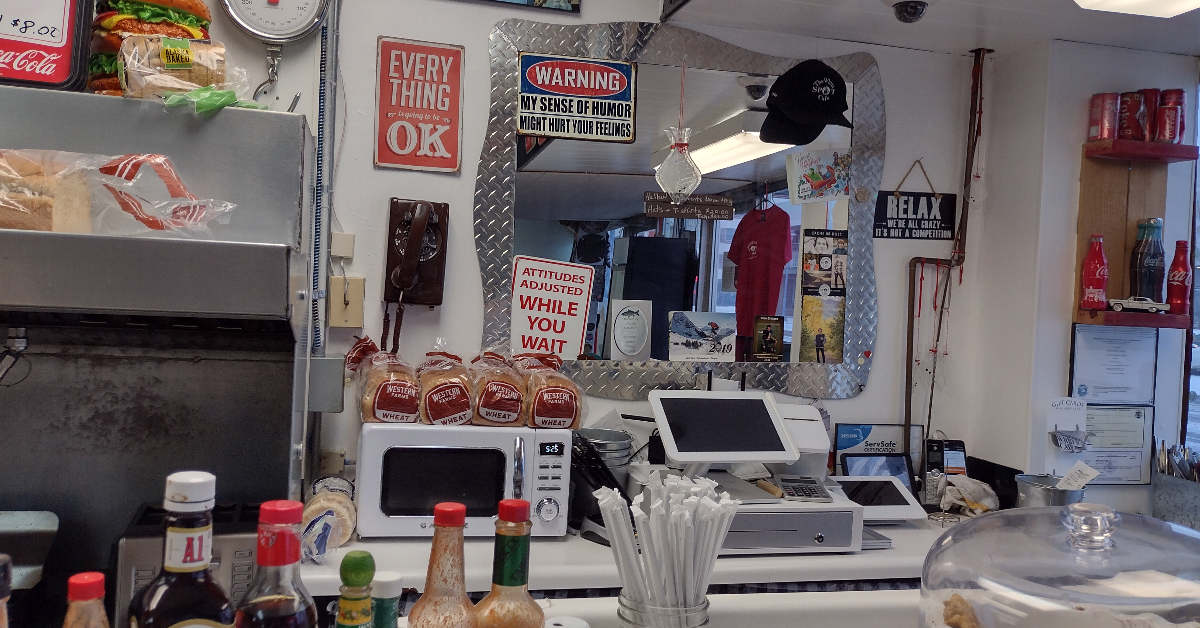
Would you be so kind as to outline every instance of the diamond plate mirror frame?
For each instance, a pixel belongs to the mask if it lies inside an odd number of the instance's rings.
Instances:
[[[474,232],[483,283],[485,309],[483,346],[508,345],[510,334],[511,278],[514,250],[516,183],[516,145],[519,51],[746,73],[780,75],[801,60],[758,54],[696,32],[669,25],[631,22],[563,26],[509,18],[497,23],[490,36],[491,104],[477,177],[474,207]],[[884,93],[878,64],[869,53],[857,53],[823,60],[854,85],[854,115],[852,183],[856,193],[850,201],[848,267],[844,358],[841,364],[793,363],[743,363],[587,361],[567,362],[562,369],[592,396],[631,400],[645,399],[652,389],[702,389],[711,370],[716,377],[739,379],[745,374],[747,387],[806,397],[835,399],[855,397],[866,387],[878,325],[872,235],[875,201],[880,185],[886,147]]]

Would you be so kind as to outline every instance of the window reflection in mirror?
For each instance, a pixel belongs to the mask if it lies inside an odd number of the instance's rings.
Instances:
[[[593,265],[596,270],[584,351],[604,359],[626,359],[607,352],[608,315],[613,299],[652,299],[651,358],[669,359],[668,311],[711,312],[737,316],[736,265],[727,257],[741,221],[773,204],[786,214],[776,222],[790,235],[790,260],[784,265],[780,282],[765,289],[779,291],[774,311],[756,311],[751,314],[782,317],[782,361],[841,362],[841,327],[829,324],[839,313],[829,298],[809,303],[812,311],[799,309],[804,285],[827,284],[845,290],[846,242],[833,237],[814,238],[809,246],[821,254],[804,249],[804,230],[846,231],[848,219],[847,200],[791,205],[786,183],[787,154],[814,150],[850,148],[850,130],[831,126],[808,147],[775,145],[775,152],[737,163],[738,157],[699,160],[704,178],[694,194],[730,196],[735,210],[732,221],[646,217],[643,193],[660,190],[653,176],[668,144],[664,129],[678,124],[681,68],[641,64],[637,76],[636,142],[624,144],[518,137],[517,199],[515,209],[515,254]],[[711,144],[716,130],[742,124],[748,113],[765,110],[765,98],[754,100],[747,84],[772,82],[775,77],[754,77],[737,73],[687,69],[683,123],[693,129],[692,152]],[[740,360],[753,359],[753,328],[739,339],[736,355]],[[817,316],[804,326],[796,317]]]

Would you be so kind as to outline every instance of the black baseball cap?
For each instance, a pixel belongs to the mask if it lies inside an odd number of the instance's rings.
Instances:
[[[848,110],[846,82],[837,71],[816,59],[801,62],[779,77],[771,87],[767,101],[768,113],[760,132],[760,138],[763,142],[772,143],[804,145],[816,139],[828,124],[854,128],[844,114]]]

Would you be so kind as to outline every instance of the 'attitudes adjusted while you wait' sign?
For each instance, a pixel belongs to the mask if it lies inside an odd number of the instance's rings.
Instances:
[[[594,272],[593,266],[516,255],[514,262],[510,349],[513,354],[528,353],[554,353],[566,360],[574,360],[580,354],[585,334]]]

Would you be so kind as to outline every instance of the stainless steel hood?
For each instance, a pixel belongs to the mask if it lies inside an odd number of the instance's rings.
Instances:
[[[0,149],[44,149],[107,155],[159,153],[169,156],[191,192],[199,197],[229,201],[237,205],[226,224],[212,224],[213,240],[125,237],[0,230],[0,310],[291,320],[297,341],[306,336],[309,292],[307,237],[311,196],[312,140],[306,120],[302,115],[234,109],[198,116],[183,110],[167,110],[161,102],[0,86]]]
[[[0,229],[0,309],[22,311],[77,312],[156,315],[167,314],[204,317],[289,319],[289,247],[278,244],[259,244],[91,236]]]

